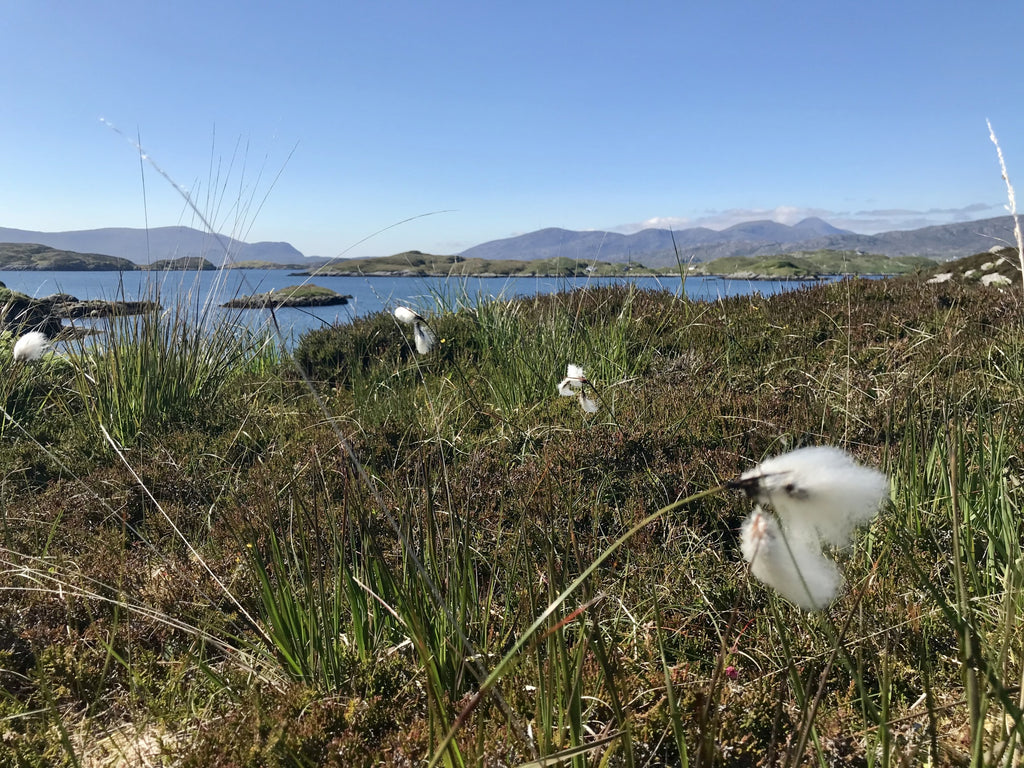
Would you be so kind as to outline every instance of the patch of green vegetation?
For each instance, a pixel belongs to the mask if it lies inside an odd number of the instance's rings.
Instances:
[[[147,265],[141,265],[137,269],[150,270],[186,271],[207,270],[213,270],[218,268],[214,264],[207,259],[202,257],[180,257],[180,258],[156,260]]]
[[[624,264],[594,261],[582,261],[564,257],[530,260],[489,260],[477,258],[465,258],[455,255],[442,256],[425,254],[416,250],[386,257],[350,259],[331,262],[315,270],[311,270],[311,274],[328,275],[382,275],[437,277],[458,276],[488,277],[553,276],[559,277],[618,276],[626,274],[655,274],[640,264]]]
[[[282,307],[300,307],[323,306],[346,304],[351,295],[342,295],[331,289],[311,284],[301,284],[243,297],[237,297],[226,302],[223,306],[233,308],[264,308],[269,306]]]
[[[722,275],[740,275],[750,277],[785,278],[800,278],[827,275],[896,275],[919,272],[934,266],[934,260],[923,257],[904,256],[895,257],[851,251],[818,250],[814,251],[798,251],[780,256],[724,257],[695,265],[693,272],[697,274]]]
[[[1024,304],[1017,293],[911,277],[809,286],[767,298],[753,294],[704,304],[628,285],[495,302],[452,302],[458,311],[422,311],[438,342],[428,355],[417,354],[410,329],[385,313],[304,335],[290,360],[226,323],[213,338],[190,332],[187,315],[125,319],[102,346],[80,345],[30,365],[13,363],[10,336],[0,337],[0,397],[9,417],[0,444],[0,752],[16,765],[98,764],[116,753],[189,765],[522,764],[542,758],[581,765],[1013,763],[1024,747],[1018,688],[1024,651],[1024,576],[1020,446],[1024,441]],[[891,504],[839,559],[848,585],[826,612],[806,614],[752,578],[739,553],[738,531],[753,502],[720,486],[766,457],[808,444],[838,445],[892,478]],[[582,365],[597,414],[557,392],[569,364]]]
[[[276,270],[308,270],[308,264],[283,264],[278,262],[274,262],[261,260],[247,260],[243,261],[230,261],[225,264],[225,268],[230,269]]]

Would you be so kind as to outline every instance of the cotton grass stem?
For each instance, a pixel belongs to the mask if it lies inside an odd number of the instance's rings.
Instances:
[[[427,768],[436,767],[454,740],[458,731],[471,713],[503,676],[511,670],[527,643],[549,618],[607,559],[645,527],[672,511],[698,500],[724,491],[727,486],[723,484],[700,492],[663,507],[643,519],[619,537],[592,562],[567,588],[554,599],[506,653],[480,686],[477,692],[460,713],[435,752]]]
[[[843,649],[848,631],[852,625],[853,619],[871,581],[870,577],[865,579],[857,593],[854,602],[837,634],[833,638],[832,646],[828,654],[825,666],[819,676],[818,686],[814,696],[801,714],[802,722],[798,735],[796,745],[787,762],[795,766],[799,765],[815,722],[816,717],[832,668],[837,657]],[[876,570],[873,566],[872,573]]]
[[[1018,251],[1018,256],[1021,272],[1022,286],[1024,286],[1024,237],[1022,233],[1016,206],[1015,192],[1009,178],[1003,154],[990,121],[986,120],[991,141],[995,145],[1003,179],[1007,185],[1008,207],[1014,221],[1014,234]]]
[[[262,637],[269,647],[275,647],[272,639],[254,618],[234,596],[207,564],[185,535],[181,531],[166,512],[136,472],[119,446],[109,433],[104,425],[99,425],[104,437],[133,478],[137,481],[141,489],[160,512],[177,536],[183,542],[190,553],[210,576],[224,594],[240,613]]]
[[[297,363],[294,357],[290,357],[294,369],[313,398],[317,408],[338,439],[339,444],[361,483],[367,490],[375,505],[402,544],[406,555],[427,588],[430,599],[436,609],[443,613],[449,624],[456,634],[461,645],[468,655],[465,661],[466,668],[477,681],[486,681],[484,677],[485,669],[476,659],[480,657],[479,652],[444,601],[439,588],[410,543],[407,535],[385,501],[377,484],[371,477],[357,455],[353,444],[342,432],[323,398],[302,366]],[[498,693],[496,699],[514,731],[525,738],[525,729],[520,725],[511,708]],[[435,762],[442,753],[447,752],[458,724],[452,726],[449,737],[435,754]],[[533,745],[528,742],[532,757],[536,755]],[[469,712],[463,712],[466,717],[471,713]]]
[[[141,617],[200,639],[219,649],[227,655],[240,656],[244,653],[223,639],[183,620],[151,607],[102,594],[107,585],[85,577],[85,584],[77,584],[54,573],[52,563],[41,558],[36,558],[5,548],[0,548],[0,566],[4,566],[3,575],[19,577],[33,586],[0,586],[0,592],[34,593],[60,597],[65,600],[75,598],[109,604]],[[252,662],[246,662],[246,669],[254,669]]]

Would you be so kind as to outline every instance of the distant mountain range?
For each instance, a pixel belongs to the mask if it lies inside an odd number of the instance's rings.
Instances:
[[[127,259],[137,264],[145,265],[156,261],[186,258],[205,258],[219,266],[227,257],[231,261],[261,261],[298,266],[310,260],[287,242],[259,242],[250,244],[228,237],[217,237],[184,225],[148,229],[110,228],[49,233],[0,227],[0,243],[32,243],[44,245],[61,250],[108,255]]]
[[[599,231],[575,231],[551,228],[481,244],[457,254],[464,258],[533,260],[567,257],[584,261],[639,262],[651,268],[676,264],[676,254],[685,261],[704,261],[727,256],[764,256],[795,251],[848,250],[891,256],[921,256],[941,260],[969,255],[1012,242],[1013,222],[1010,216],[863,236],[834,226],[819,218],[807,218],[791,226],[767,220],[746,222],[718,231],[701,227],[678,230],[648,229],[630,235]],[[286,241],[247,243],[228,237],[217,237],[189,227],[177,226],[148,229],[112,228],[49,233],[0,227],[0,243],[35,243],[63,250],[121,257],[142,265],[165,259],[204,258],[219,266],[223,261],[272,263],[305,268],[323,264],[325,259],[305,256]]]
[[[553,228],[540,230],[515,237],[488,242],[463,251],[459,256],[491,259],[527,259],[563,257],[614,262],[636,261],[652,267],[675,264],[677,251],[683,261],[703,261],[730,256],[764,256],[800,250],[848,250],[892,256],[921,256],[942,260],[985,251],[995,245],[1004,245],[1013,241],[1013,220],[1009,215],[990,219],[867,235],[839,229],[818,218],[809,218],[790,226],[771,221],[756,221],[741,223],[720,231],[701,227],[680,230],[648,229],[630,235],[597,231],[575,231]]]

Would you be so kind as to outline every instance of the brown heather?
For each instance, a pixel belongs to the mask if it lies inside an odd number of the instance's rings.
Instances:
[[[453,750],[436,756],[448,765],[515,765],[614,736],[600,747],[563,758],[563,765],[857,765],[1007,763],[1024,748],[1018,701],[1021,678],[1021,426],[1024,422],[1024,305],[1019,292],[911,278],[850,281],[704,304],[630,287],[595,289],[464,309],[428,318],[441,341],[430,356],[417,357],[404,330],[387,313],[305,336],[294,355],[327,410],[323,412],[290,361],[231,375],[217,400],[188,404],[123,448],[133,476],[96,431],[88,400],[76,395],[64,369],[42,367],[5,397],[19,409],[0,442],[0,765],[423,766],[461,713]],[[489,695],[477,702],[473,663],[490,672],[549,603],[629,528],[669,503],[724,483],[767,455],[805,444],[836,444],[893,476],[894,503],[843,558],[849,589],[824,615],[808,617],[747,577],[736,540],[750,503],[729,493],[703,497],[655,520],[614,552],[523,647]],[[554,391],[568,361],[584,365],[603,402],[593,418]],[[341,440],[349,442],[365,474],[349,460]]]

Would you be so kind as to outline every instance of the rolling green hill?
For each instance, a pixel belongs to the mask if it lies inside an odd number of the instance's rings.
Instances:
[[[126,259],[101,254],[81,253],[56,249],[43,245],[28,243],[0,243],[0,270],[44,270],[81,271],[132,271],[138,268],[134,263]]]

